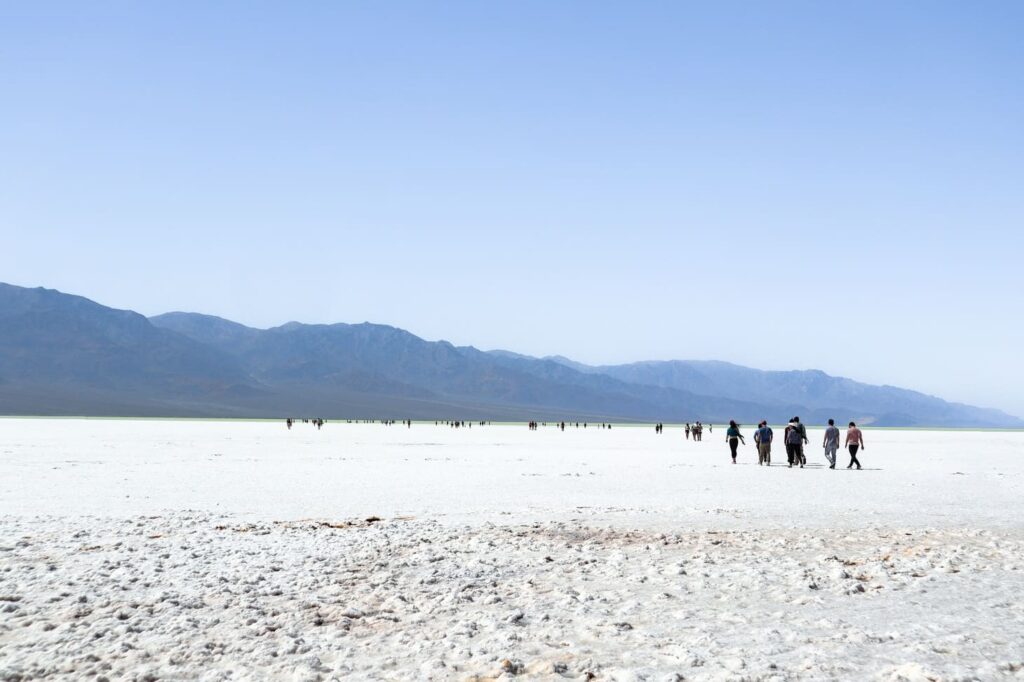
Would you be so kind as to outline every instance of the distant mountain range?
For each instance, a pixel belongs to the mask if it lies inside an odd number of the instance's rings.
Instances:
[[[0,284],[0,413],[16,415],[77,415],[373,418],[631,421],[722,421],[733,418],[748,424],[764,418],[779,423],[798,413],[805,422],[818,423],[830,417],[877,425],[1024,427],[1024,421],[1000,411],[953,403],[907,389],[869,385],[815,371],[762,371],[721,362],[675,361],[589,367],[560,356],[541,358],[426,341],[398,328],[373,324],[306,325],[293,322],[264,331],[205,314],[173,312],[151,318],[52,290]]]

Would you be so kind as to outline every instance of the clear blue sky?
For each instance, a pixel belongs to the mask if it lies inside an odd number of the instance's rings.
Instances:
[[[602,363],[675,358],[722,359],[764,368],[816,368],[866,381],[899,385],[1024,415],[1024,268],[1024,2],[758,2],[246,3],[5,3],[0,10],[0,281],[57,288],[148,314],[174,310],[204,311],[262,327],[293,320],[389,323],[431,339]]]

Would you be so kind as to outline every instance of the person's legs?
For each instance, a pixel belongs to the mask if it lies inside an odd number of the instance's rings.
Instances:
[[[825,456],[829,463],[830,468],[834,468],[836,462],[837,448],[833,446],[827,446],[825,449]]]
[[[733,462],[735,463],[737,456],[738,438],[730,438],[729,443],[730,449]]]
[[[855,463],[859,469],[861,467],[856,455],[860,445],[854,444],[849,445],[849,450],[851,458],[850,464],[846,467],[849,469],[853,467]]]

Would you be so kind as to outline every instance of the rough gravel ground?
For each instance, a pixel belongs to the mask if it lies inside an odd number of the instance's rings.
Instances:
[[[418,519],[258,522],[209,513],[181,512],[130,518],[0,516],[0,679],[151,680],[493,679],[706,680],[876,679],[891,680],[984,680],[1024,677],[1024,537],[1017,531],[867,528],[852,531],[748,530],[666,533],[590,525],[585,518],[567,522],[453,525]]]

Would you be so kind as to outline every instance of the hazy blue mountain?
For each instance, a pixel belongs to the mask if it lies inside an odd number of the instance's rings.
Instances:
[[[26,289],[0,283],[0,376],[3,380],[30,383],[55,382],[104,388],[128,385],[158,387],[162,390],[189,392],[216,391],[250,385],[249,378],[238,362],[226,354],[179,334],[155,327],[143,316],[133,312],[108,308],[83,298],[45,289]]]
[[[210,315],[182,312],[169,312],[148,319],[156,327],[174,330],[198,342],[225,349],[231,349],[238,345],[252,340],[259,335],[262,331],[225,319]]]
[[[223,319],[178,313],[154,318],[152,322],[211,345],[234,356],[256,379],[267,385],[294,388],[307,386],[351,388],[353,375],[361,378],[360,390],[370,393],[475,404],[500,413],[509,409],[529,409],[553,418],[586,417],[594,419],[666,419],[673,414],[723,415],[754,407],[745,402],[727,399],[710,399],[674,389],[635,386],[603,375],[579,373],[557,363],[518,355],[485,353],[471,347],[458,348],[444,341],[428,342],[401,329],[368,323],[359,324],[305,325],[294,322],[264,331],[233,328],[226,334]]]
[[[803,409],[807,413],[835,413],[879,425],[1020,426],[1022,421],[1000,411],[953,403],[915,391],[889,386],[875,386],[840,377],[835,377],[818,370],[764,371],[719,361],[651,361],[609,366],[587,366],[561,358],[556,359],[577,370],[604,374],[626,382],[687,390],[699,394],[737,399],[742,398],[759,403],[791,406],[795,410]]]
[[[593,368],[562,357],[536,358],[507,351],[486,352],[441,341],[429,342],[398,328],[374,324],[307,325],[294,322],[270,329],[255,329],[213,316],[176,311],[149,319],[130,311],[115,310],[83,298],[45,289],[30,289],[0,284],[0,414],[40,414],[242,416],[306,415],[345,418],[414,418],[717,421],[734,418],[748,424],[763,418],[778,422],[798,413],[806,422],[819,422],[828,417],[894,425],[1022,426],[1021,421],[997,411],[955,404],[912,391],[883,386],[872,386],[814,371],[766,372],[718,362],[653,362]]]

